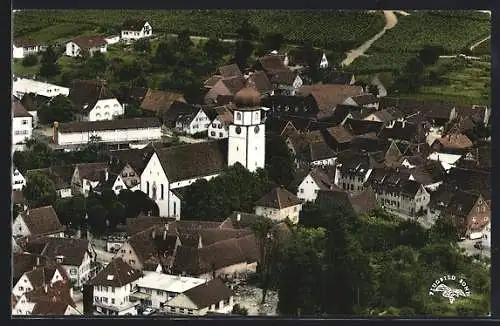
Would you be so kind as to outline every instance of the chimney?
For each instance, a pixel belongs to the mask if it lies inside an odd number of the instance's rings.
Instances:
[[[238,218],[236,218],[238,222],[241,220],[241,214],[239,213],[238,212],[236,217]]]
[[[55,144],[59,143],[58,142],[58,132],[59,122],[55,121],[54,120],[53,127],[53,137],[52,139]]]

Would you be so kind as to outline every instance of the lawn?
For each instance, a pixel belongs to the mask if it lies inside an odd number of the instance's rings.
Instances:
[[[440,59],[438,63],[430,69],[436,70],[441,69],[449,69],[449,72],[443,75],[445,82],[439,85],[429,86],[423,86],[417,94],[407,95],[403,95],[403,97],[409,97],[425,99],[435,99],[448,100],[460,105],[469,105],[473,104],[486,105],[491,105],[491,91],[490,86],[491,62],[472,61],[469,65],[456,65],[454,59]]]
[[[97,33],[97,29],[93,26],[89,24],[69,23],[57,23],[55,24],[36,31],[27,34],[34,39],[42,43],[63,44],[70,40],[72,38],[76,36],[83,35],[91,35]]]
[[[13,62],[12,68],[13,72],[16,76],[23,77],[30,77],[36,74],[38,74],[40,68],[40,64],[34,65],[35,66],[26,67],[22,65],[22,59],[14,59]]]

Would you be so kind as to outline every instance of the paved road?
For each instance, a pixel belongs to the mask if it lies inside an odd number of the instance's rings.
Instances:
[[[340,65],[344,67],[348,66],[356,59],[361,56],[363,56],[366,51],[371,47],[373,43],[384,35],[386,31],[393,28],[397,25],[398,19],[393,11],[383,11],[386,20],[386,24],[382,30],[374,36],[359,47],[348,52],[346,59],[343,60]]]

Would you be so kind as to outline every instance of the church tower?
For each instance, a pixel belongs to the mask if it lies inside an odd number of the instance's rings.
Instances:
[[[228,144],[228,165],[231,166],[238,162],[252,172],[259,168],[264,168],[265,164],[265,125],[262,119],[260,101],[261,94],[250,84],[237,92],[234,99],[236,107],[233,113],[234,117],[233,122],[229,127]]]

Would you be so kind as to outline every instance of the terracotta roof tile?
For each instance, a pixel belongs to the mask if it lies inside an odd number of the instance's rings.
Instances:
[[[220,301],[227,300],[233,295],[232,291],[226,286],[224,284],[220,279],[216,278],[201,285],[199,285],[183,293],[187,297],[200,309],[204,308],[209,307],[213,304],[217,305]]]
[[[90,281],[89,284],[93,285],[117,287],[121,287],[126,285],[140,278],[143,274],[139,271],[134,269],[120,258],[115,258]]]
[[[60,222],[56,213],[52,206],[38,207],[40,208],[29,209],[26,211],[21,213],[20,215],[30,231],[31,235],[39,235],[50,234],[64,231],[64,227]]]
[[[323,117],[332,115],[336,106],[343,103],[347,99],[352,96],[361,95],[363,91],[362,87],[349,85],[329,84],[317,84],[313,85],[305,85],[297,90],[297,95],[302,96],[312,95],[316,101],[321,112],[320,116]]]
[[[144,97],[140,106],[144,110],[154,112],[159,114],[163,114],[168,111],[174,102],[181,102],[186,103],[186,101],[183,94],[173,92],[169,92],[157,90],[148,89],[148,90]]]
[[[70,40],[74,43],[78,45],[81,49],[85,49],[87,50],[96,47],[100,47],[107,44],[105,37],[98,35],[94,36],[78,36]]]
[[[280,210],[289,207],[301,204],[304,202],[289,191],[282,187],[274,188],[268,193],[258,200],[255,204],[255,206],[266,207],[280,209]]]

